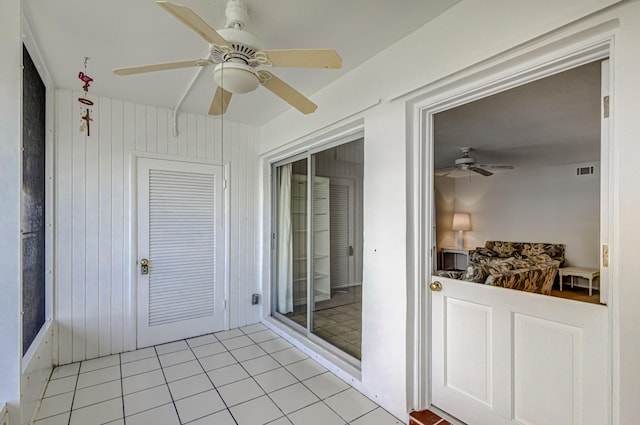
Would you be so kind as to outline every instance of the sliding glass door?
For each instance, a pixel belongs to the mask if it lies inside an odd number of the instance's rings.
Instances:
[[[361,359],[362,287],[362,191],[363,169],[363,138],[353,141],[328,148],[309,152],[276,164],[273,170],[274,203],[273,286],[274,302],[273,315],[312,339],[349,358]]]

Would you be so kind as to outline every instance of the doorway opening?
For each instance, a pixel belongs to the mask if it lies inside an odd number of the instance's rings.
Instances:
[[[345,143],[316,149],[273,164],[273,212],[274,216],[272,279],[272,315],[315,342],[319,343],[354,365],[358,364],[361,358],[362,322],[362,194],[364,155],[364,139],[360,137]]]
[[[437,113],[433,117],[434,145],[434,179],[436,227],[435,248],[438,253],[434,274],[470,282],[487,284],[592,303],[606,303],[606,296],[600,297],[600,210],[602,59]]]

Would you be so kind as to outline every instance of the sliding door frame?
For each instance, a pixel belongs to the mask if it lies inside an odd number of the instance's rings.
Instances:
[[[313,280],[314,260],[312,255],[314,243],[312,228],[313,230],[313,179],[315,175],[315,166],[314,155],[332,148],[356,141],[364,137],[363,126],[360,125],[345,132],[340,132],[336,136],[324,138],[320,141],[283,154],[269,162],[270,173],[269,173],[271,193],[269,200],[270,204],[270,213],[269,250],[271,257],[268,263],[270,268],[269,274],[270,280],[268,285],[270,297],[270,309],[264,313],[269,314],[287,327],[295,331],[311,342],[344,362],[352,368],[359,371],[361,367],[361,361],[331,344],[313,333],[314,309],[314,295]],[[283,165],[296,162],[303,159],[307,160],[307,215],[307,262],[306,266],[307,278],[306,294],[307,298],[307,315],[306,328],[300,325],[281,313],[277,312],[276,269],[276,245],[278,212],[276,199],[278,195],[277,168]]]

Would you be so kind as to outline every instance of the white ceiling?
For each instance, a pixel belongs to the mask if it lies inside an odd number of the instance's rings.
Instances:
[[[596,62],[542,79],[435,115],[434,120],[434,163],[436,169],[450,167],[461,154],[460,147],[472,147],[471,157],[477,158],[478,163],[511,164],[517,167],[582,163],[600,160],[600,103],[601,81],[600,62]]]
[[[170,108],[175,107],[195,73],[195,69],[182,69],[122,77],[112,75],[112,68],[194,59],[206,56],[208,47],[205,41],[150,0],[25,0],[25,11],[56,87],[80,90],[82,85],[77,75],[83,68],[84,56],[89,57],[87,74],[94,78],[89,93]],[[381,50],[401,39],[461,0],[247,0],[250,19],[245,29],[261,39],[266,49],[309,48],[335,48],[344,60],[342,70],[306,69],[274,69],[275,74],[309,97],[341,75],[353,69]],[[264,124],[290,107],[263,87],[254,92],[234,97],[224,118],[254,124]],[[181,107],[184,111],[205,114],[208,110],[215,87],[209,66],[203,73]],[[225,27],[224,0],[176,0],[192,9],[216,30]],[[321,108],[331,105],[317,105]]]

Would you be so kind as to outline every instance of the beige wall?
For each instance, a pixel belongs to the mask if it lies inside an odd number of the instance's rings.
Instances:
[[[475,176],[470,179],[466,178],[449,179],[448,186],[436,183],[436,193],[447,193],[454,198],[454,211],[471,213],[472,230],[464,233],[467,247],[483,246],[486,240],[560,243],[565,244],[567,265],[591,267],[597,268],[599,264],[600,196],[600,174],[577,176],[575,164],[550,167],[517,169],[510,172],[499,173],[489,177]],[[451,213],[448,220],[438,218],[438,234],[451,235]],[[453,182],[453,194],[450,186]],[[455,242],[444,239],[451,244]]]

